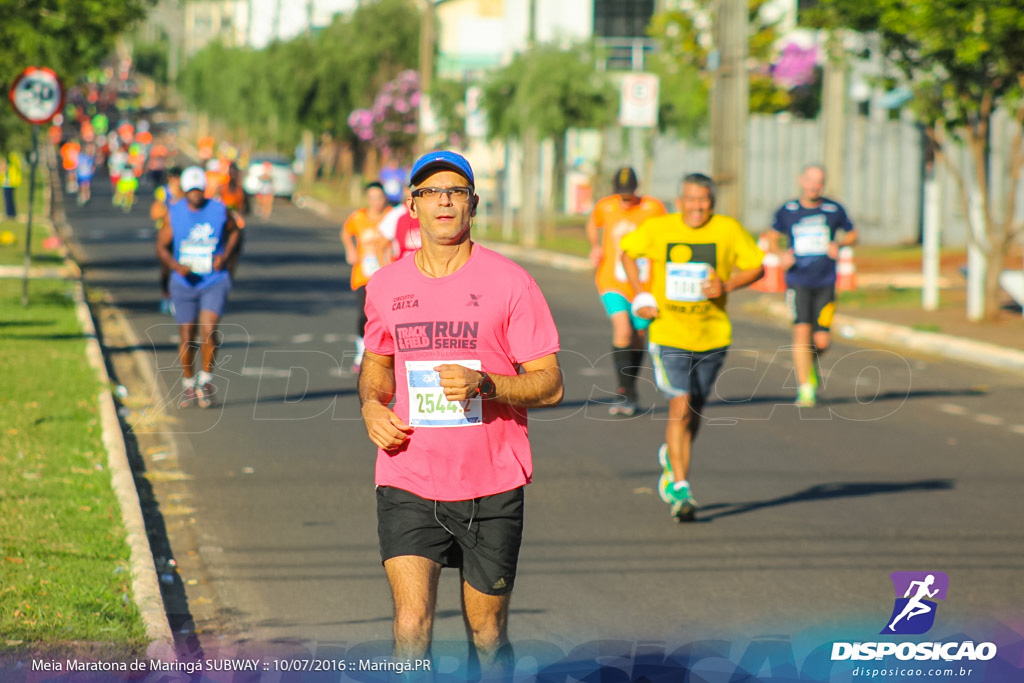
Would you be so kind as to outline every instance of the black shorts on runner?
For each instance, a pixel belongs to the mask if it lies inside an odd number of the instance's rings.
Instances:
[[[786,290],[786,301],[794,324],[810,324],[813,331],[827,331],[831,328],[835,307],[835,286],[825,287],[794,287]]]
[[[409,555],[424,557],[447,567],[461,568],[464,581],[481,593],[498,596],[511,592],[515,580],[523,529],[524,487],[505,492],[466,501],[432,501],[395,487],[378,486],[376,491],[378,520],[378,532],[382,562],[395,557]]]

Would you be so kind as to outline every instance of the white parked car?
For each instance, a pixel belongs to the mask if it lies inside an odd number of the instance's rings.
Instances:
[[[264,164],[269,163],[271,167],[271,174],[274,196],[290,198],[295,192],[297,185],[297,176],[287,158],[280,156],[256,156],[251,159],[243,180],[243,188],[248,195],[256,195],[260,194],[261,178],[264,174]]]

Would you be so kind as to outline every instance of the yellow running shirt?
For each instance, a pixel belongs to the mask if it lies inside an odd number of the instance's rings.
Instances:
[[[649,329],[650,341],[656,344],[699,352],[727,346],[731,343],[731,324],[725,310],[728,295],[707,301],[700,292],[700,264],[711,264],[723,282],[728,280],[734,270],[749,270],[760,266],[764,255],[751,236],[735,219],[715,214],[703,227],[695,229],[686,225],[679,213],[649,219],[621,240],[620,248],[633,259],[645,257],[651,261],[651,292],[657,300],[659,313]]]

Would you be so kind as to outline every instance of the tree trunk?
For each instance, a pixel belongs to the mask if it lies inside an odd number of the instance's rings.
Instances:
[[[985,320],[992,321],[996,320],[1000,316],[1002,293],[999,278],[1003,268],[1005,255],[1010,245],[998,244],[985,253],[987,267],[985,281],[985,309],[984,314]]]

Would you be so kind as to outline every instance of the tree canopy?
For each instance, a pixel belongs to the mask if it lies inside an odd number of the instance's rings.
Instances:
[[[330,132],[336,137],[355,138],[347,118],[356,109],[370,107],[381,88],[401,72],[418,64],[419,23],[410,18],[410,5],[404,0],[380,0],[362,4],[349,15],[336,17],[333,23],[318,34],[274,43],[261,50],[229,48],[213,43],[195,55],[183,68],[178,81],[179,90],[188,103],[233,127],[243,129],[259,144],[289,148],[298,141],[302,128]]]
[[[618,94],[609,77],[596,69],[597,56],[593,45],[578,44],[565,49],[554,44],[538,46],[529,51],[518,54],[508,65],[489,74],[483,84],[483,105],[487,112],[490,135],[492,139],[520,138],[527,124],[533,124],[541,138],[562,136],[570,128],[594,128],[609,124],[615,119],[618,103]]]
[[[992,115],[1000,105],[1011,111],[1019,126],[1024,124],[1024,17],[1019,0],[987,0],[981,3],[968,0],[822,0],[811,19],[821,27],[843,27],[877,35],[883,59],[902,75],[915,93],[912,108],[930,136],[938,162],[946,164],[956,182],[966,212],[971,187],[975,188],[982,205],[981,225],[973,221],[969,233],[972,244],[982,250],[987,262],[985,317],[995,317],[998,311],[999,275],[1003,258],[1014,240],[1022,233],[1022,226],[1014,219],[1021,172],[1024,168],[1024,146],[1019,130],[1011,142],[1009,178],[1002,216],[996,216],[989,178],[989,156]],[[947,133],[965,137],[974,163],[973,183],[963,177],[949,161]]]

